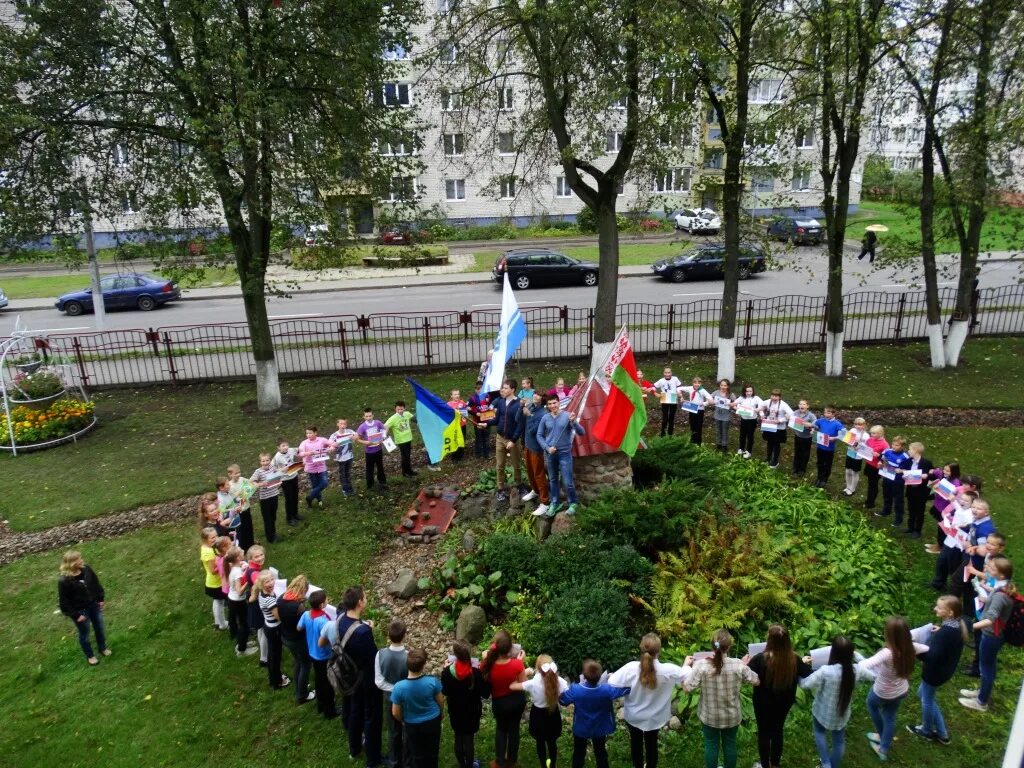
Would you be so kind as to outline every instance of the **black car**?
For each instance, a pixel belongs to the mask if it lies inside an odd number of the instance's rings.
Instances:
[[[687,250],[677,256],[655,262],[652,266],[652,271],[658,276],[673,282],[682,282],[689,279],[722,277],[725,257],[725,244],[718,243],[698,246]],[[765,252],[758,245],[742,243],[740,247],[739,270],[739,279],[745,279],[756,273],[763,272],[767,269]]]
[[[767,229],[768,236],[777,238],[785,242],[791,242],[795,244],[806,244],[819,245],[823,239],[823,227],[816,219],[808,217],[779,217],[772,222]]]
[[[525,289],[535,286],[583,285],[592,286],[597,285],[599,268],[596,263],[577,260],[551,249],[516,249],[505,252],[497,261],[492,271],[493,279],[500,284],[507,271],[512,286],[516,289]]]

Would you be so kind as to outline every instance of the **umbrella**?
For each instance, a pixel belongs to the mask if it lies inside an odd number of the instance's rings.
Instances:
[[[888,227],[882,224],[872,224],[865,227],[865,231],[874,232],[885,232],[890,231]]]

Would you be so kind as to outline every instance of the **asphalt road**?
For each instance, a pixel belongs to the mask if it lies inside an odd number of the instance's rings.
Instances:
[[[410,277],[407,286],[338,291],[325,293],[297,292],[290,297],[270,298],[267,303],[271,320],[298,317],[325,317],[330,315],[486,309],[500,306],[500,294],[495,283],[459,283],[423,285],[439,279],[438,275]],[[822,296],[825,292],[827,272],[825,255],[819,248],[802,248],[777,255],[780,268],[741,282],[741,294],[755,298],[789,295]],[[149,312],[120,311],[107,314],[107,329],[141,328],[245,321],[240,296],[173,303]],[[622,275],[619,284],[619,303],[684,303],[721,297],[722,280],[704,280],[674,284],[646,275]],[[919,290],[919,277],[914,270],[873,269],[848,254],[844,269],[845,292]],[[597,290],[581,286],[530,290],[516,293],[521,306],[550,304],[580,307],[593,306]],[[48,332],[95,329],[94,316],[68,317],[54,310],[26,312],[22,317],[32,330]],[[981,288],[1016,284],[1021,275],[1022,262],[991,261],[982,266]],[[0,313],[0,335],[5,335],[14,329],[15,315],[10,310]],[[956,286],[954,273],[940,277],[941,286]]]

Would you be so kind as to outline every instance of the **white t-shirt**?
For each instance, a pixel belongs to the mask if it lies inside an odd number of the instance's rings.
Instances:
[[[640,661],[629,662],[611,675],[608,681],[610,685],[630,688],[630,692],[624,699],[624,716],[627,723],[642,731],[658,730],[666,724],[671,716],[671,703],[675,686],[690,676],[691,668],[655,660],[655,668],[657,679],[657,685],[653,690],[640,683]]]
[[[247,564],[243,561],[239,565],[235,565],[230,571],[229,576],[229,585],[228,600],[241,601],[244,599],[243,594],[235,590],[236,582],[242,579]]]
[[[681,381],[673,375],[670,379],[662,378],[653,383],[653,388],[660,393],[677,392],[681,385]]]
[[[542,673],[537,673],[523,683],[523,690],[530,696],[534,706],[541,708],[546,708],[548,704],[545,692],[544,679]],[[558,687],[559,695],[568,690],[568,683],[560,677],[558,679]]]
[[[746,409],[754,411],[756,415],[748,418],[753,419],[757,419],[756,412],[764,405],[764,401],[759,397],[755,395],[750,397],[737,397],[735,401],[737,409]]]
[[[951,519],[951,524],[958,529],[963,528],[970,525],[973,520],[973,515],[970,507],[963,507],[955,501],[953,503],[955,510]],[[954,537],[947,534],[944,540],[944,545],[951,548],[961,549],[965,549],[966,545],[967,536],[960,531],[961,535]]]

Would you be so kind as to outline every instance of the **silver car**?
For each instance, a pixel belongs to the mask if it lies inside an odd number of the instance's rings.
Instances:
[[[2,288],[0,288],[0,309],[6,308],[9,302]]]

